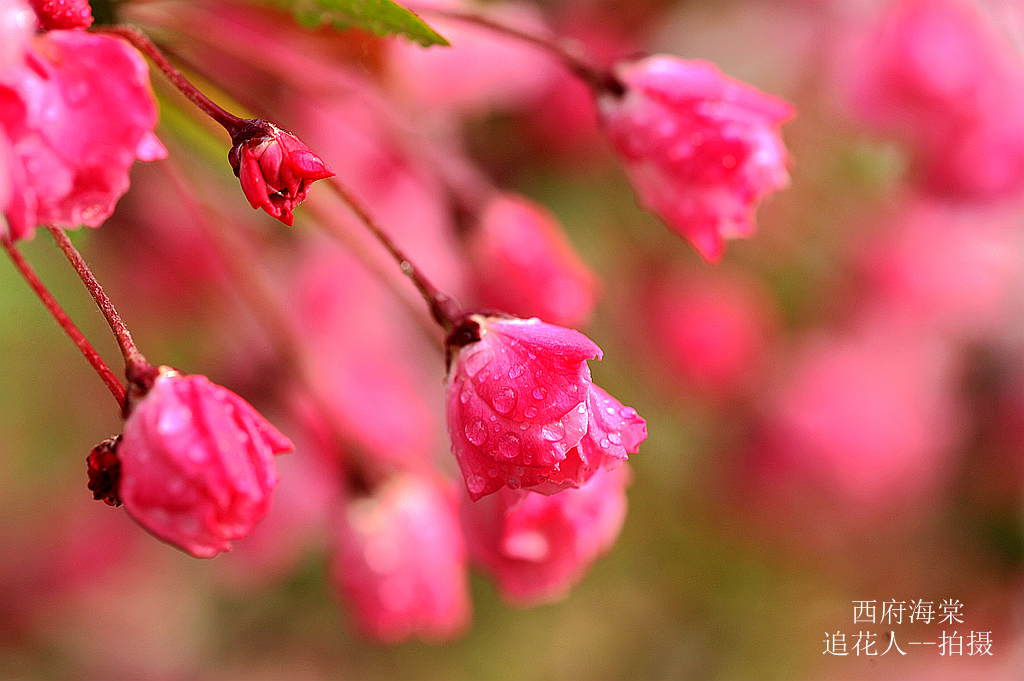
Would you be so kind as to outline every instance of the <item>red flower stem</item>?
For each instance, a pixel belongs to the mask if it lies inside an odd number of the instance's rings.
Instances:
[[[147,380],[153,374],[154,369],[138,349],[133,340],[131,334],[113,303],[79,252],[63,230],[49,225],[47,229],[76,272],[104,316],[121,350],[125,362],[126,374],[130,382],[139,382]]]
[[[13,243],[3,239],[3,245],[16,268],[38,297],[57,323],[65,332],[93,368],[110,391],[120,408],[124,407],[126,391],[113,372],[77,326],[66,313]]]
[[[453,329],[462,312],[456,301],[432,284],[370,215],[364,206],[335,176],[326,180],[328,185],[395,260],[404,274],[411,280],[427,304],[433,318],[447,332]]]
[[[175,67],[171,63],[151,39],[138,29],[127,25],[97,27],[94,31],[114,35],[124,39],[150,59],[179,91],[208,116],[222,126],[232,138],[249,122],[229,112],[214,102],[193,84]]]
[[[609,71],[590,63],[582,54],[577,44],[558,37],[542,36],[510,26],[476,13],[457,10],[410,5],[406,3],[406,7],[413,10],[417,13],[430,14],[471,24],[505,35],[541,48],[554,56],[579,78],[596,90],[609,90],[613,92],[621,92],[623,87],[616,77]]]

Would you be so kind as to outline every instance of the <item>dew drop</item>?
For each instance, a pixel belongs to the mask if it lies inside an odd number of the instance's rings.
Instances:
[[[509,477],[506,482],[509,488],[515,490],[521,488],[521,481],[516,477]]]
[[[491,400],[495,410],[502,414],[506,414],[512,411],[516,401],[516,393],[511,387],[503,387],[496,392]]]
[[[638,414],[635,408],[629,407],[623,407],[619,413],[620,417],[624,419],[630,419],[635,418]]]
[[[169,435],[180,432],[189,426],[192,420],[192,415],[190,411],[184,408],[175,407],[164,411],[161,415],[156,428],[161,435]]]
[[[547,390],[542,387],[538,387],[533,390],[532,394],[534,398],[538,400],[542,400],[546,398],[547,394]]]
[[[467,404],[470,399],[470,394],[468,390],[464,389],[460,393],[459,399],[462,404]]]
[[[538,412],[537,408],[533,407],[527,407],[523,413],[525,417],[531,419],[537,416]]]
[[[606,438],[602,438],[599,443],[599,445],[602,449],[606,449],[609,448],[610,444],[609,440]]]
[[[487,430],[485,425],[482,421],[478,420],[465,426],[465,434],[468,440],[473,444],[479,446],[486,442],[487,438]]]
[[[519,437],[509,432],[501,438],[498,445],[498,450],[501,455],[507,459],[513,459],[520,455],[521,449],[521,443]]]
[[[556,442],[562,440],[565,434],[565,430],[562,423],[557,421],[542,427],[542,436],[544,440],[551,442]]]
[[[484,478],[478,475],[470,475],[467,479],[467,487],[472,494],[480,494],[484,489],[486,485]]]
[[[622,440],[621,438],[621,434],[617,432],[611,432],[608,434],[608,438],[612,444],[621,445]]]
[[[526,371],[525,366],[517,364],[510,367],[508,371],[508,375],[509,379],[516,379],[523,375]]]

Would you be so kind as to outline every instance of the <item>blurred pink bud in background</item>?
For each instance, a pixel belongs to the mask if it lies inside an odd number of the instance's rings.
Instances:
[[[129,515],[155,536],[196,557],[212,557],[231,548],[231,541],[247,536],[269,510],[271,494],[278,481],[273,456],[293,450],[292,443],[239,396],[199,375],[182,375],[164,367],[145,396],[138,401],[125,423],[123,437],[116,450],[121,463],[120,496]]]
[[[639,307],[643,310],[642,341],[654,349],[659,368],[669,370],[661,372],[660,378],[677,391],[724,398],[733,396],[754,384],[767,363],[777,320],[773,299],[758,281],[738,272],[705,271],[687,274],[676,270],[649,277],[642,290]]]
[[[567,487],[577,487],[600,467],[626,458],[623,446],[635,450],[647,433],[642,419],[602,391],[593,389],[587,359],[600,359],[602,350],[582,333],[536,320],[473,315],[465,323],[478,339],[456,349],[448,375],[447,416],[452,449],[462,471],[470,497],[475,500],[506,487],[532,489],[551,494]],[[584,437],[595,422],[603,433],[597,445]]]
[[[560,67],[540,49],[486,28],[432,14],[427,10],[422,14],[452,45],[426,49],[403,40],[390,40],[387,46],[386,67],[388,79],[402,96],[406,97],[418,113],[441,111],[466,115],[484,113],[489,110],[524,107],[538,98]],[[499,2],[480,3],[461,0],[429,0],[416,3],[417,9],[422,7],[471,12],[530,33],[545,34],[547,30],[536,7],[525,3]]]
[[[990,199],[1024,190],[1024,133],[1017,124],[1024,109],[1024,73],[1007,40],[991,25],[973,3],[962,0],[902,0],[889,5],[875,24],[851,37],[847,53],[840,61],[840,81],[846,81],[850,106],[862,121],[877,131],[898,137],[909,143],[915,155],[915,164],[925,186],[936,193],[965,198]]]
[[[879,316],[886,324],[910,326],[922,332],[936,332],[972,338],[997,330],[1003,323],[1011,323],[1016,312],[1014,295],[1024,273],[1024,254],[1020,230],[1012,215],[1002,212],[968,210],[919,199],[908,201],[881,218],[882,227],[868,236],[856,256],[861,276],[861,313],[870,316]]]
[[[761,198],[788,185],[787,155],[779,129],[794,113],[790,104],[722,74],[712,63],[658,55],[635,61],[620,62],[614,72],[625,92],[603,92],[598,103],[609,138],[624,162],[640,201],[686,239],[709,261],[717,261],[723,254],[726,239],[750,236],[755,229],[754,210]]]
[[[294,220],[293,211],[306,197],[312,182],[335,175],[318,156],[293,135],[265,121],[251,121],[249,126],[232,140],[234,145],[229,152],[229,161],[251,206],[255,209],[261,208],[271,216],[291,227]]]
[[[36,39],[22,67],[0,73],[0,121],[13,146],[10,161],[11,182],[15,187],[6,214],[11,236],[16,239],[29,235],[36,224],[45,223],[64,227],[99,226],[111,215],[118,200],[128,189],[130,169],[135,160],[155,160],[165,157],[166,151],[153,133],[157,118],[156,104],[149,86],[148,67],[139,53],[118,39],[79,31],[52,31]]]
[[[810,339],[793,356],[777,392],[773,393],[766,423],[769,436],[790,475],[808,480],[865,515],[918,499],[944,477],[951,448],[961,434],[954,371],[947,350],[931,339],[899,333],[884,326],[863,328],[841,336],[823,336]]]
[[[615,544],[624,522],[627,505],[625,491],[630,475],[625,466],[612,470],[599,470],[585,485],[550,496],[524,491],[503,490],[477,503],[465,501],[462,506],[462,516],[471,558],[493,576],[503,597],[511,603],[526,606],[562,598],[579,581],[593,562]]]
[[[488,202],[468,238],[470,254],[482,306],[525,317],[536,316],[552,323],[567,326],[579,326],[589,318],[595,303],[597,280],[577,255],[553,215],[545,209],[523,197],[511,194],[498,194]]]
[[[468,593],[466,551],[457,513],[456,498],[445,482],[432,478],[401,474],[388,480],[367,496],[352,497],[339,514],[335,533],[334,582],[347,602],[359,628],[368,636],[386,642],[394,642],[413,637],[433,642],[448,639],[461,633],[468,625],[471,607]]]
[[[88,0],[31,0],[31,4],[42,28],[46,30],[87,28],[91,26],[93,22],[92,9]]]

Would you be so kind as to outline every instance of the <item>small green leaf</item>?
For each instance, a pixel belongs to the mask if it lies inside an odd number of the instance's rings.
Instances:
[[[413,12],[390,0],[289,0],[285,3],[290,6],[299,22],[309,26],[329,25],[339,29],[358,28],[383,36],[392,35],[401,35],[426,47],[434,45],[447,46],[449,42]]]

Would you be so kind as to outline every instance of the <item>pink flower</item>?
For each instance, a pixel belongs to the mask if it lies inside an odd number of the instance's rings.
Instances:
[[[262,208],[265,212],[289,226],[293,224],[293,211],[306,197],[310,186],[314,181],[334,176],[320,157],[294,136],[265,121],[255,120],[233,139],[233,146],[229,153],[229,160],[247,199],[254,209]]]
[[[485,207],[478,223],[469,236],[469,246],[483,305],[516,315],[537,316],[560,325],[575,326],[589,318],[595,302],[596,279],[580,260],[558,225],[554,216],[541,207],[522,197],[509,194],[501,194],[494,197]]]
[[[37,223],[73,227],[83,224],[94,227],[104,222],[129,186],[129,171],[135,160],[156,160],[167,153],[153,133],[158,113],[149,85],[147,64],[135,50],[117,39],[80,31],[52,31],[37,39],[20,67],[0,73],[0,124],[11,142],[10,177],[15,190],[5,213],[11,235],[16,239],[29,235]]]
[[[93,17],[89,0],[31,0],[31,4],[39,21],[41,27],[45,30],[87,28],[93,24]]]
[[[593,561],[612,547],[620,532],[625,518],[627,504],[625,489],[629,479],[628,469],[600,470],[582,487],[551,496],[522,491],[504,490],[478,503],[463,503],[462,513],[471,559],[492,574],[503,597],[511,603],[527,606],[563,597],[574,584],[578,582]]]
[[[293,444],[239,396],[199,375],[183,375],[163,367],[148,393],[140,399],[127,419],[117,451],[120,462],[120,496],[129,515],[153,535],[196,557],[212,557],[231,548],[230,542],[246,536],[266,514],[277,479],[273,456],[290,451]]]
[[[637,451],[646,434],[646,424],[634,409],[626,407],[592,383],[586,359],[601,358],[601,349],[580,332],[532,320],[471,315],[456,329],[449,341],[454,353],[448,374],[447,419],[452,448],[460,467],[470,496],[475,500],[506,487],[530,489],[547,494],[581,485],[602,467],[613,467]]]
[[[600,113],[613,146],[622,158],[642,203],[688,240],[709,262],[721,258],[725,239],[749,236],[755,229],[753,210],[762,197],[788,185],[787,156],[778,128],[794,114],[791,105],[724,75],[711,63],[657,55],[633,62],[621,62],[614,72],[622,91],[606,90],[599,98]]]
[[[394,642],[415,636],[426,640],[437,641],[452,638],[465,630],[470,615],[465,548],[454,497],[438,480],[402,475],[388,481],[370,496],[351,499],[340,516],[336,536],[336,552],[332,574],[340,592],[351,605],[356,622],[365,634],[380,641]]]

